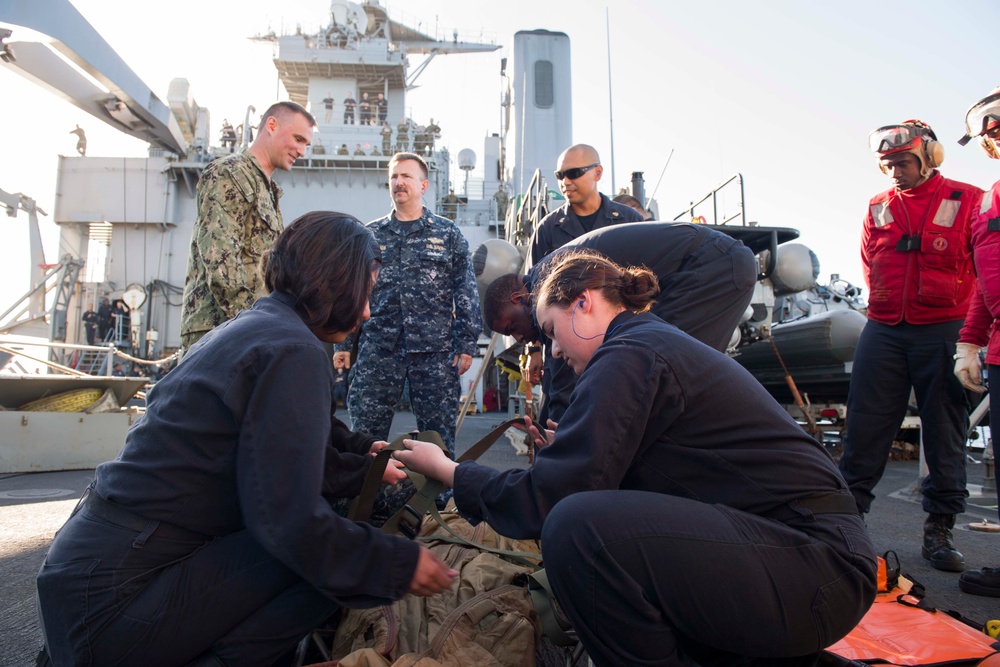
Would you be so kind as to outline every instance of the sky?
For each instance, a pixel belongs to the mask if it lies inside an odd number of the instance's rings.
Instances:
[[[995,42],[1000,4],[990,0],[890,3],[876,1],[708,0],[701,2],[666,0],[572,1],[384,0],[392,18],[429,33],[495,42],[503,48],[493,53],[437,57],[422,75],[406,101],[413,119],[436,118],[451,154],[470,147],[481,157],[484,137],[500,130],[500,58],[510,54],[514,32],[542,28],[566,33],[571,40],[573,142],[594,145],[605,167],[601,190],[610,195],[628,184],[632,171],[643,171],[647,195],[655,195],[662,219],[669,220],[737,172],[743,176],[746,218],[761,225],[795,228],[819,257],[822,283],[833,273],[863,286],[858,244],[869,197],[891,186],[867,146],[867,134],[877,127],[917,117],[933,126],[946,151],[942,174],[986,188],[1000,177],[1000,162],[989,161],[976,145],[958,146],[966,109],[1000,83]],[[196,103],[210,109],[214,139],[223,118],[242,119],[248,104],[260,110],[284,95],[272,62],[272,45],[247,39],[265,33],[314,32],[328,23],[330,3],[320,0],[184,0],[119,2],[72,0],[75,7],[163,101],[172,78],[188,78]],[[57,155],[75,155],[76,137],[68,133],[78,124],[88,132],[88,156],[144,156],[147,145],[115,130],[6,69],[0,70],[0,190],[31,196],[50,214],[55,206]],[[27,215],[0,219],[0,311],[28,288]],[[41,219],[48,263],[59,259],[58,232],[50,217]],[[733,189],[720,198],[720,214],[735,214],[739,199]],[[411,72],[423,57],[410,56]]]

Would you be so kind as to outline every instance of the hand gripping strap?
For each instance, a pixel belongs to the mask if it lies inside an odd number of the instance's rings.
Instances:
[[[440,481],[424,478],[422,485],[419,479],[415,479],[414,483],[419,490],[404,506],[385,522],[382,531],[391,534],[400,533],[412,539],[417,534],[424,515],[434,504],[437,497],[447,487]],[[459,463],[476,460],[496,442],[509,427],[516,423],[525,424],[524,419],[518,418],[503,422],[471,447],[455,460]],[[438,434],[434,432],[427,433],[439,438]],[[422,439],[420,434],[416,439]]]
[[[415,535],[424,514],[433,504],[438,495],[445,489],[445,485],[435,480],[431,480],[411,471],[407,472],[418,491],[403,508],[396,512],[382,527],[383,532],[391,534],[412,532],[411,539]],[[367,521],[371,514],[385,468],[393,452],[404,449],[402,441],[412,436],[406,435],[396,438],[378,453],[366,477],[359,495],[352,504],[348,517],[351,521]],[[503,422],[474,444],[457,459],[458,463],[476,460],[514,424],[525,424],[524,419],[518,418]],[[447,449],[444,445],[438,433],[434,431],[425,431],[417,434],[413,439],[435,443],[447,453]]]
[[[369,520],[381,484],[381,480],[393,452],[404,449],[403,440],[412,437],[408,434],[396,438],[388,445],[378,452],[366,476],[359,494],[352,503],[347,518],[352,521],[365,522]],[[433,442],[445,448],[437,432],[429,431],[417,434],[416,439]]]

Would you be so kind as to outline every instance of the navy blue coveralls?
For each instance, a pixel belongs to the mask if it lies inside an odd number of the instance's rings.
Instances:
[[[370,526],[347,521],[333,512],[328,500],[357,495],[373,459],[366,454],[375,437],[351,431],[332,415],[332,370],[327,351],[293,309],[293,296],[276,292],[205,335],[150,393],[147,412],[131,429],[119,457],[98,467],[92,488],[53,541],[37,578],[41,616],[53,665],[180,665],[210,656],[228,665],[271,665],[339,607],[373,607],[398,599],[408,591],[420,548],[409,540],[389,536]]]
[[[620,265],[642,265],[650,269],[658,278],[661,293],[652,306],[651,312],[714,349],[724,352],[752,297],[758,271],[754,255],[743,243],[721,232],[702,226],[684,223],[643,222],[597,229],[566,244],[564,248],[586,248],[598,251]],[[546,418],[558,422],[565,410],[576,382],[576,374],[562,361],[551,356],[550,342],[546,339],[546,354],[542,385],[545,400],[538,419],[544,424]],[[531,272],[537,277],[547,261]]]
[[[471,462],[462,462],[455,471],[454,497],[459,509],[473,520],[483,519],[502,534],[517,538],[541,538],[546,570],[559,603],[596,665],[667,665],[722,664],[726,656],[785,657],[813,654],[844,636],[855,626],[876,597],[875,551],[843,479],[826,450],[803,431],[746,370],[730,358],[702,344],[653,315],[624,312],[611,322],[603,342],[583,371],[553,442],[539,451],[532,469],[499,471]]]

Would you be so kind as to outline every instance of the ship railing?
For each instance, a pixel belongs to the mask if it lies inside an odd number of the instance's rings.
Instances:
[[[16,337],[0,337],[0,354],[11,355],[3,369],[4,374],[37,374],[43,367],[50,373],[54,373],[78,376],[99,375],[110,375],[115,354],[115,348],[111,346],[97,346],[63,343],[41,340],[31,341]],[[78,370],[84,363],[101,372],[97,373]]]
[[[279,60],[291,62],[313,62],[320,63],[333,62],[371,66],[394,66],[402,63],[403,53],[391,47],[390,43],[384,38],[368,38],[347,43],[335,42],[328,43],[322,39],[296,40],[288,41],[286,37],[280,43]]]
[[[534,233],[535,228],[548,211],[548,190],[540,169],[536,169],[524,194],[519,194],[508,206],[506,222],[513,222],[513,224],[505,224],[506,240],[516,246],[523,246],[529,243]]]
[[[725,225],[734,220],[739,220],[742,227],[748,225],[745,211],[744,184],[742,174],[737,173],[710,191],[707,195],[697,202],[691,202],[688,208],[677,214],[672,220],[678,221],[685,217],[690,221],[695,221],[716,225]],[[719,201],[720,195],[724,190],[728,193],[733,188],[725,189],[733,183],[738,184],[739,192],[738,210],[735,214],[723,217],[720,222],[719,211]],[[710,223],[706,220],[704,216],[696,215],[696,211],[703,205],[711,202],[711,211],[712,215]]]

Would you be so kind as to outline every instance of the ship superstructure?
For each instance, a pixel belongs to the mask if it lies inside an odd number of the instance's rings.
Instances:
[[[132,297],[130,327],[116,332],[111,343],[140,357],[163,357],[179,347],[180,305],[187,265],[188,248],[196,216],[196,188],[200,172],[211,160],[250,144],[261,114],[274,100],[247,100],[246,115],[223,130],[223,145],[213,145],[210,111],[198,105],[186,79],[172,81],[164,104],[126,65],[66,0],[52,0],[24,3],[0,0],[0,21],[49,35],[50,42],[20,41],[17,29],[0,34],[3,65],[41,84],[108,124],[151,142],[148,158],[60,156],[54,220],[60,227],[60,249],[85,265],[75,288],[64,297],[65,322],[49,337],[75,343],[82,338],[81,316],[88,305],[97,305],[102,298]],[[334,1],[328,26],[316,33],[266,34],[254,38],[276,44],[274,63],[289,98],[311,110],[318,123],[313,146],[290,172],[277,171],[273,177],[286,192],[280,203],[286,223],[313,209],[341,210],[366,221],[386,214],[391,207],[386,174],[391,153],[402,149],[420,153],[430,165],[430,184],[424,203],[433,211],[442,213],[441,200],[454,185],[450,178],[453,156],[439,145],[440,134],[433,121],[433,110],[413,113],[407,104],[407,92],[437,55],[491,52],[499,48],[496,44],[436,38],[394,20],[376,0],[361,3]],[[460,189],[462,203],[453,211],[472,247],[503,231],[490,196],[502,181],[500,136],[487,137],[484,163],[495,162],[475,197]],[[390,127],[388,147],[383,144],[382,120]],[[354,99],[353,117],[347,116],[347,99]],[[365,97],[372,115],[362,118]],[[6,322],[3,329],[17,334],[17,326]],[[411,70],[412,57],[423,57]]]

